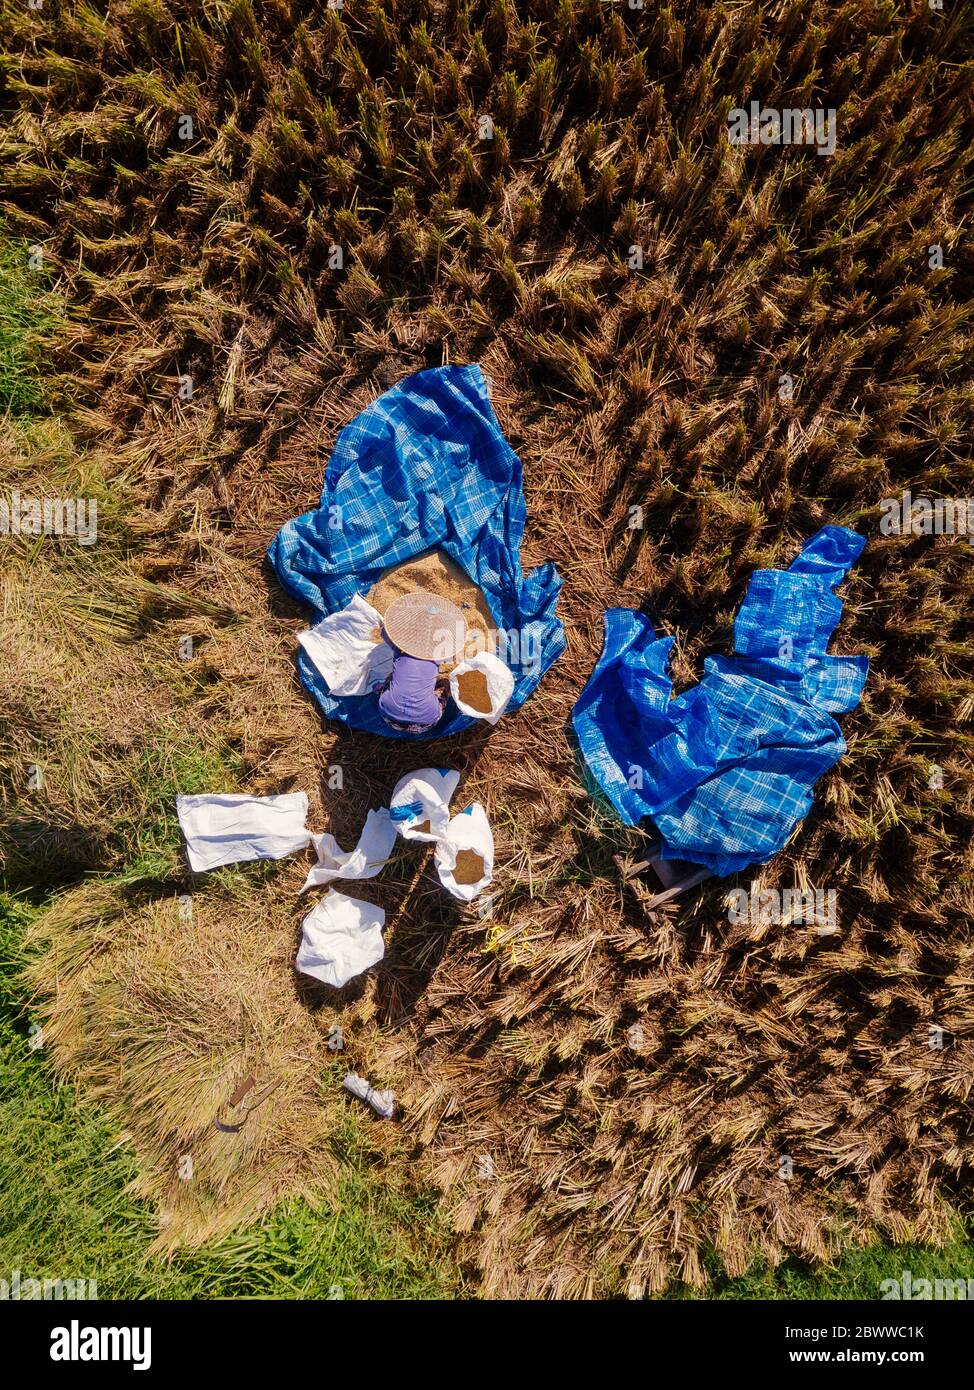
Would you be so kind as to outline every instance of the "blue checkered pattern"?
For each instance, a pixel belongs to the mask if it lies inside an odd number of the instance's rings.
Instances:
[[[827,656],[826,647],[841,615],[841,602],[832,592],[862,551],[864,539],[848,529],[829,526],[812,536],[788,571],[756,570],[735,623],[735,657],[708,657],[701,682],[674,700],[667,665],[673,638],[656,638],[649,617],[625,608],[606,612],[604,650],[573,711],[573,722],[587,768],[627,825],[650,817],[663,839],[663,858],[688,860],[724,877],[768,860],[779,851],[810,808],[814,783],[847,749],[833,714],[849,711],[858,703],[869,669],[866,657]]]
[[[515,686],[508,708],[517,709],[537,686],[541,676],[565,648],[564,632],[554,612],[562,580],[551,562],[524,576],[519,553],[525,520],[521,462],[505,440],[489,400],[482,370],[477,366],[447,367],[414,373],[383,394],[340,432],[325,473],[320,507],[282,526],[267,553],[283,586],[312,607],[314,621],[345,607],[356,593],[364,596],[386,570],[435,547],[449,555],[482,590],[499,630],[531,631],[537,652],[500,652],[514,670]],[[419,734],[391,730],[380,714],[375,695],[335,698],[303,650],[297,657],[301,680],[327,716],[388,737],[419,739],[452,735],[474,723],[448,702],[446,717],[430,732]]]

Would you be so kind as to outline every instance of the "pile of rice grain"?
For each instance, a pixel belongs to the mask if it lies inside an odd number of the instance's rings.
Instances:
[[[469,632],[482,650],[494,650],[492,637],[495,621],[482,591],[459,566],[440,550],[433,550],[387,570],[366,596],[366,600],[383,616],[395,600],[417,590],[423,590],[449,600],[463,611]],[[483,676],[478,673],[469,673],[480,678],[480,686],[475,680],[469,684],[470,698],[466,692],[469,686],[461,684],[461,697],[474,708],[489,710],[490,702]],[[447,675],[462,658],[461,652],[455,658],[440,665],[440,675]],[[467,654],[474,648],[471,641]]]

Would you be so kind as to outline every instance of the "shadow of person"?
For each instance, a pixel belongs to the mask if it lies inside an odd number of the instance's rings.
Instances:
[[[442,958],[455,927],[477,909],[451,896],[440,883],[434,867],[432,844],[398,838],[386,866],[373,878],[365,880],[336,880],[307,894],[307,907],[295,925],[295,955],[301,940],[303,916],[332,888],[377,905],[385,911],[385,955],[382,961],[338,990],[295,971],[297,998],[313,1012],[326,1004],[340,1010],[362,997],[368,979],[374,979],[376,1014],[381,1026],[396,1026],[411,1014]],[[320,829],[329,831],[345,850],[356,846],[370,809],[388,807],[395,786],[406,775],[424,767],[459,771],[461,779],[451,801],[451,812],[456,815],[471,803],[464,789],[494,730],[482,722],[450,738],[412,741],[383,737],[324,720],[322,724],[336,735],[320,775],[319,791],[326,818]]]
[[[3,820],[0,831],[3,848],[3,884],[11,892],[33,895],[42,901],[53,890],[71,887],[92,873],[104,871],[110,862],[112,853],[111,837],[105,828],[39,814],[25,814]]]

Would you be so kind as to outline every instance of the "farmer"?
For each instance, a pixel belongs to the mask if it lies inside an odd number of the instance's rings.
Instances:
[[[398,732],[425,733],[441,720],[449,692],[448,682],[440,677],[440,662],[451,662],[458,652],[462,652],[466,636],[466,624],[461,610],[448,600],[424,590],[416,590],[397,599],[387,610],[383,620],[386,641],[396,650],[392,671],[379,692],[379,708],[387,724]]]

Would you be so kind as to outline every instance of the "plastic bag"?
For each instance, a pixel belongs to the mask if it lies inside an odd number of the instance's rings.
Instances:
[[[391,1089],[383,1090],[376,1090],[367,1079],[354,1073],[348,1073],[342,1084],[345,1089],[371,1107],[380,1118],[392,1118],[395,1112],[395,1094]]]

